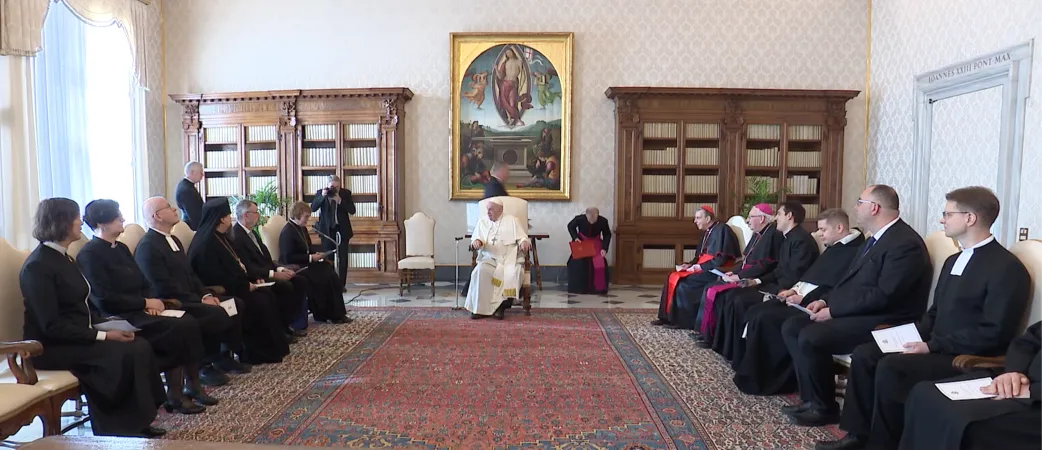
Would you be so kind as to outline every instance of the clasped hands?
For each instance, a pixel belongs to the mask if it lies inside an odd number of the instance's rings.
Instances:
[[[484,246],[484,242],[479,239],[474,239],[469,247],[474,250],[479,250]],[[523,252],[527,252],[531,250],[531,245],[529,241],[525,240],[519,244],[519,249]]]

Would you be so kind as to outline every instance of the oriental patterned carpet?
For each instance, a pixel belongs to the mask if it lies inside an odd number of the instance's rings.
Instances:
[[[498,448],[597,449],[805,448],[815,440],[835,437],[835,429],[793,427],[777,409],[788,401],[779,397],[751,397],[740,394],[730,381],[731,371],[715,353],[695,347],[685,333],[647,325],[655,313],[647,310],[597,309],[537,309],[527,318],[515,307],[505,320],[470,320],[467,313],[446,308],[364,308],[351,311],[356,321],[349,325],[312,325],[309,336],[293,346],[293,354],[282,364],[255,367],[252,373],[235,377],[230,385],[210,389],[222,402],[203,414],[191,416],[162,414],[157,424],[170,429],[169,439],[359,448],[476,449]]]

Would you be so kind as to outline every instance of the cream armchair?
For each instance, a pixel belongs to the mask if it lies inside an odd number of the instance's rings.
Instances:
[[[270,217],[266,223],[258,229],[262,242],[267,248],[273,261],[278,261],[280,256],[279,245],[279,237],[287,222],[286,218],[281,215],[277,214]]]
[[[753,231],[746,222],[744,217],[737,215],[727,220],[726,224],[730,227],[738,239],[739,243],[740,251],[744,252],[746,245],[749,243],[753,236]]]
[[[61,434],[61,408],[66,400],[79,400],[81,394],[77,379],[69,371],[35,371],[30,358],[43,352],[43,347],[38,341],[22,341],[24,313],[24,300],[19,287],[19,275],[28,253],[12,248],[6,241],[0,239],[0,285],[8,288],[0,291],[0,355],[4,355],[5,361],[0,362],[0,440],[15,433],[23,426],[32,422],[35,417],[41,417],[44,427],[44,435]]]
[[[479,210],[482,214],[486,214],[488,201],[494,198],[502,201],[504,209],[504,214],[508,214],[514,216],[523,227],[527,233],[529,231],[528,224],[528,202],[521,198],[506,196],[500,196],[482,200],[479,203]],[[525,252],[524,257],[521,292],[520,294],[521,300],[525,315],[530,315],[531,305],[531,259],[530,252]],[[472,266],[476,265],[477,252],[472,250]]]
[[[139,225],[131,223],[126,225],[124,228],[124,232],[117,238],[117,241],[121,242],[127,246],[132,254],[134,254],[137,246],[145,234],[144,228]]]
[[[177,237],[184,247],[185,251],[189,248],[195,233],[185,222],[179,222],[171,229],[171,234]]]
[[[418,212],[404,222],[405,228],[405,234],[406,257],[398,262],[399,286],[399,296],[407,289],[411,290],[413,276],[426,271],[428,272],[432,299],[435,295],[435,271],[434,248],[434,234],[436,222],[422,212]]]

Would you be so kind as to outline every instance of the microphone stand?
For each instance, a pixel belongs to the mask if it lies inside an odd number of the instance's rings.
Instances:
[[[340,259],[339,252],[340,240],[340,236],[339,232],[336,239],[331,238],[317,229],[317,226],[312,226],[312,230],[318,235],[323,238],[334,243],[336,246],[333,253],[334,257],[334,267],[339,275]]]
[[[451,310],[460,310],[464,309],[459,305],[459,289],[460,289],[458,281],[459,281],[459,262],[458,245],[460,241],[464,239],[463,237],[455,237],[455,284],[454,288],[456,297],[455,305]]]

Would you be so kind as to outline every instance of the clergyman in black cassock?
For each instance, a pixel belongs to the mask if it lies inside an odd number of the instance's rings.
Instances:
[[[858,256],[833,290],[808,308],[818,310],[813,316],[802,315],[788,319],[783,326],[783,338],[793,360],[796,370],[802,404],[794,411],[787,410],[794,422],[801,425],[816,426],[839,422],[839,406],[835,398],[835,377],[833,371],[833,355],[850,353],[860,344],[872,341],[871,331],[879,325],[907,323],[916,320],[925,313],[931,284],[931,263],[923,240],[917,232],[899,218],[899,202],[896,192],[887,185],[873,185],[864,190],[858,202],[857,221],[868,230],[875,230],[872,237],[867,239]]]
[[[745,317],[749,309],[763,303],[763,292],[774,294],[795,284],[815,262],[819,256],[818,245],[811,234],[802,227],[806,212],[800,204],[794,202],[782,205],[778,216],[783,238],[776,267],[753,280],[754,286],[725,292],[722,298],[718,299],[716,334],[712,336],[711,347],[730,361],[740,360],[744,353],[746,342],[742,337],[746,321]]]
[[[732,368],[736,371],[733,380],[737,388],[745,394],[756,395],[772,395],[796,392],[797,382],[791,357],[781,335],[782,326],[787,319],[806,314],[779,301],[761,302],[749,308],[745,315],[741,328],[732,329],[729,334],[739,333],[737,337],[728,338],[744,340],[744,345],[727,346],[722,340],[719,348],[713,348],[727,357],[726,350],[731,352]],[[848,235],[828,246],[798,282],[785,288],[793,290],[794,294],[803,296],[800,305],[805,307],[828,293],[844,274],[865,240],[859,230],[852,230]],[[779,286],[783,286],[784,281],[778,280]]]
[[[202,179],[203,173],[203,167],[201,163],[193,161],[185,165],[185,178],[181,179],[175,189],[175,201],[183,216],[182,219],[192,230],[196,231],[201,219],[201,212],[203,204],[203,199],[195,185]]]
[[[911,390],[904,413],[905,419],[899,450],[940,449],[986,450],[1026,450],[1039,449],[1042,436],[1042,374],[1042,322],[1035,322],[1019,337],[1012,341],[1005,355],[1004,366],[1005,377],[1027,377],[1027,384],[1019,388],[1028,390],[1028,398],[1013,398],[952,401],[939,391],[934,383],[969,380],[1000,376],[999,371],[979,371],[944,380],[920,382]]]
[[[155,352],[159,369],[167,373],[167,409],[187,413],[195,413],[203,411],[182,395],[183,379],[188,378],[187,396],[209,405],[216,404],[216,399],[206,394],[199,377],[199,371],[205,352],[200,328],[197,320],[186,314],[180,318],[159,316],[157,310],[153,313],[146,312],[148,285],[127,246],[121,242],[111,242],[96,236],[83,247],[77,255],[76,262],[91,286],[90,298],[95,306],[106,316],[118,316],[141,330],[135,333],[149,342]],[[162,308],[162,301],[155,299]],[[87,209],[89,215],[91,204]]]
[[[165,431],[150,427],[166,397],[152,346],[145,339],[129,333],[99,331],[93,326],[104,321],[89,304],[90,287],[75,263],[67,254],[67,248],[55,242],[43,239],[42,243],[26,259],[19,276],[19,284],[25,303],[24,339],[40,341],[45,352],[32,360],[37,369],[72,371],[87,397],[94,434],[121,436],[159,436]],[[42,202],[37,214],[37,222],[50,211],[56,201],[69,204],[68,209],[76,213],[79,206],[69,199],[47,199]],[[80,221],[77,216],[75,222],[78,228]]]
[[[219,197],[207,200],[204,204],[202,222],[189,247],[188,256],[194,271],[204,284],[224,287],[227,294],[242,300],[236,303],[238,314],[242,314],[244,344],[243,359],[250,364],[280,363],[289,352],[289,341],[283,327],[278,300],[270,289],[258,287],[249,277],[245,266],[234,250],[226,235],[231,227],[231,211],[227,199]]]
[[[315,321],[321,322],[344,323],[352,321],[347,317],[341,286],[335,269],[329,262],[322,260],[313,260],[313,255],[310,251],[310,241],[308,232],[305,226],[310,215],[310,209],[304,202],[299,202],[291,208],[290,219],[279,234],[279,264],[296,266],[304,269],[296,275],[307,280],[310,289],[308,299],[309,307]]]
[[[746,222],[755,233],[743,252],[741,269],[736,272],[728,273],[726,277],[711,282],[703,293],[702,306],[699,316],[700,331],[691,335],[698,343],[699,347],[708,348],[714,334],[722,307],[718,308],[718,299],[721,306],[732,298],[725,295],[735,290],[750,287],[754,290],[759,278],[775,270],[779,261],[779,255],[785,237],[778,229],[776,224],[771,221],[772,208],[766,204],[759,204],[751,208]]]
[[[244,224],[245,217],[239,217],[228,235],[234,250],[246,267],[249,278],[255,280],[264,280],[275,284],[270,288],[279,302],[281,319],[284,325],[283,329],[292,336],[291,341],[301,334],[293,331],[306,329],[307,321],[307,307],[308,283],[304,278],[292,276],[293,272],[285,268],[281,268],[274,263],[269,252],[255,230],[246,228]],[[246,204],[247,200],[242,200],[239,204]],[[251,209],[257,208],[255,202]]]
[[[201,367],[202,381],[209,385],[220,385],[228,382],[228,378],[220,372],[244,373],[251,371],[248,366],[241,364],[232,357],[233,353],[242,355],[242,325],[240,316],[229,317],[225,310],[216,304],[208,304],[204,299],[216,303],[218,298],[206,288],[191,269],[185,247],[179,239],[168,232],[178,219],[166,200],[158,196],[145,201],[145,211],[151,228],[139,242],[134,254],[135,261],[148,282],[150,298],[175,299],[181,303],[180,307],[199,322],[206,354],[204,362],[211,365]]]
[[[608,277],[605,257],[611,243],[612,233],[607,219],[599,215],[598,208],[588,208],[585,214],[576,215],[567,225],[568,233],[573,241],[584,240],[593,240],[598,246],[602,254],[591,258],[575,259],[570,256],[567,262],[568,282],[568,292],[578,294],[606,294],[608,289]],[[598,260],[596,265],[594,259]]]
[[[688,267],[698,267],[695,271],[684,270],[671,273],[661,296],[657,320],[653,321],[651,325],[667,325],[682,329],[695,329],[703,290],[706,285],[719,278],[710,270],[722,268],[732,263],[741,253],[737,238],[729,226],[716,220],[714,211],[706,205],[695,212],[695,224],[704,232],[700,243],[697,248],[697,255],[695,259],[684,265]]]

